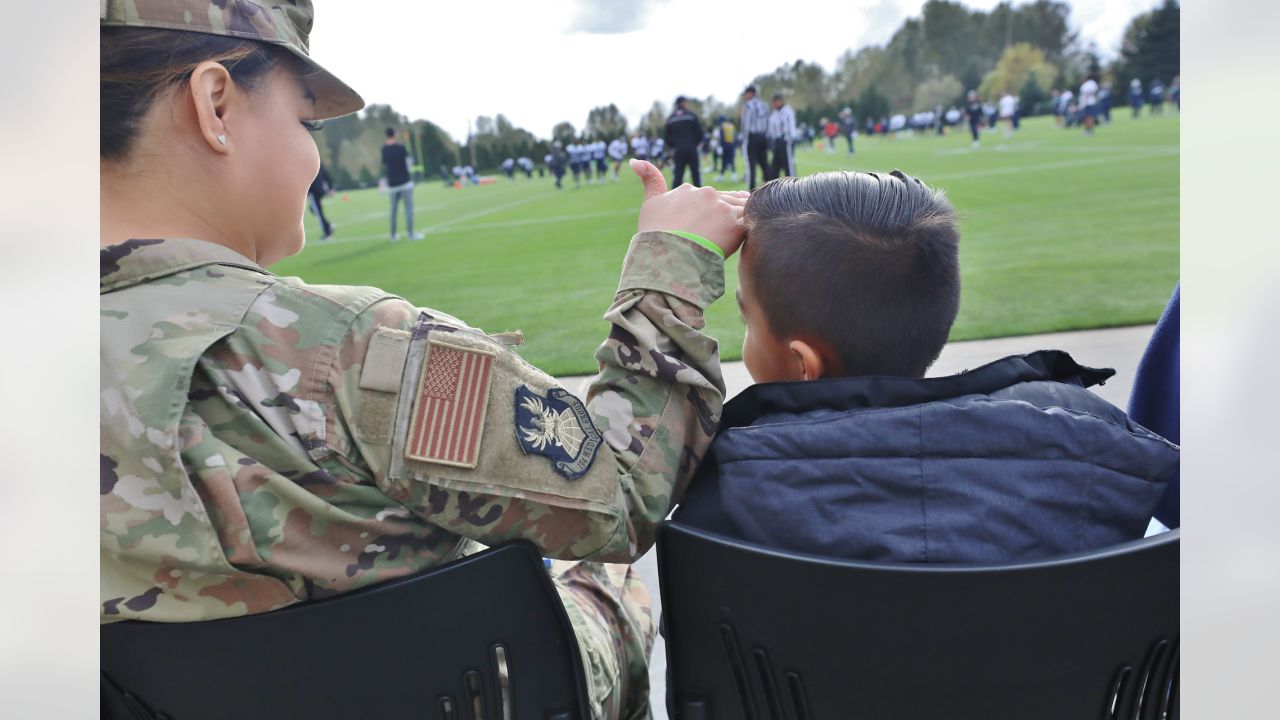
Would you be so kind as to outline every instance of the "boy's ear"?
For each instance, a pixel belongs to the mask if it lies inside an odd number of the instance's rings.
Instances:
[[[803,340],[796,339],[790,341],[788,346],[793,355],[792,367],[795,380],[816,380],[824,377],[827,370],[827,365],[817,347]]]

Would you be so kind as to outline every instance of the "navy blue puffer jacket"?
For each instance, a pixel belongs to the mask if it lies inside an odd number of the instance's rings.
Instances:
[[[1179,447],[1138,425],[1087,388],[1107,380],[1115,371],[1082,367],[1060,350],[1007,358],[959,375],[926,379],[859,377],[753,386],[725,405],[722,428],[674,517],[684,522],[771,547],[852,559],[934,563],[997,562],[1035,559],[1097,548],[1142,537],[1156,505],[1179,464]]]

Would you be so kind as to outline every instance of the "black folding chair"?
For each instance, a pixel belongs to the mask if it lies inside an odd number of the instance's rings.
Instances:
[[[117,720],[203,720],[415,718],[437,720],[525,720],[587,720],[590,716],[581,658],[572,627],[542,561],[532,543],[518,542],[497,547],[412,577],[264,614],[196,623],[121,623],[101,626],[102,717]]]
[[[1178,717],[1179,531],[1090,553],[1020,564],[949,566],[854,562],[770,550],[671,522],[658,528],[657,547],[669,674],[669,713],[682,720],[937,719],[1008,720],[1152,720]]]

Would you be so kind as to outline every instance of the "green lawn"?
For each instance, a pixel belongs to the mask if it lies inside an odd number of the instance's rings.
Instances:
[[[962,217],[963,305],[951,339],[969,339],[1154,322],[1178,279],[1179,177],[1179,120],[1175,114],[1134,120],[1116,112],[1116,122],[1090,137],[1056,128],[1048,117],[1026,121],[1015,138],[1005,141],[1000,131],[984,133],[982,148],[971,150],[967,132],[893,140],[858,138],[857,155],[800,149],[796,162],[801,173],[840,169],[885,170],[898,168],[946,191]],[[634,226],[641,184],[624,168],[623,182],[574,188],[568,175],[565,189],[557,192],[550,177],[449,190],[437,181],[418,184],[415,191],[418,229],[428,232],[425,241],[390,243],[387,238],[387,198],[370,189],[329,198],[325,208],[338,229],[335,238],[320,243],[317,223],[307,216],[308,245],[301,254],[277,264],[272,270],[312,282],[376,285],[420,305],[437,308],[490,331],[522,329],[526,335],[525,358],[552,374],[567,375],[594,371],[593,350],[607,332],[602,316],[616,288],[618,269]],[[724,359],[739,359],[743,329],[731,298],[736,281],[736,261],[728,269],[729,294],[709,310],[708,330],[721,340]]]

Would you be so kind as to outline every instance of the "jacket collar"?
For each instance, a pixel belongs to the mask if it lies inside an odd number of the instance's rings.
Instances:
[[[211,264],[231,265],[270,275],[253,261],[223,245],[195,239],[132,239],[122,243],[105,247],[100,250],[100,293],[106,293],[185,270]]]
[[[1113,369],[1096,369],[1079,365],[1065,351],[1044,350],[1024,355],[1011,356],[957,375],[924,379],[872,376],[760,384],[750,387],[724,405],[721,429],[747,425],[767,414],[803,412],[823,409],[840,410],[901,407],[973,394],[988,394],[1019,383],[1033,381],[1052,381],[1074,384],[1086,388],[1102,384],[1116,373]]]

